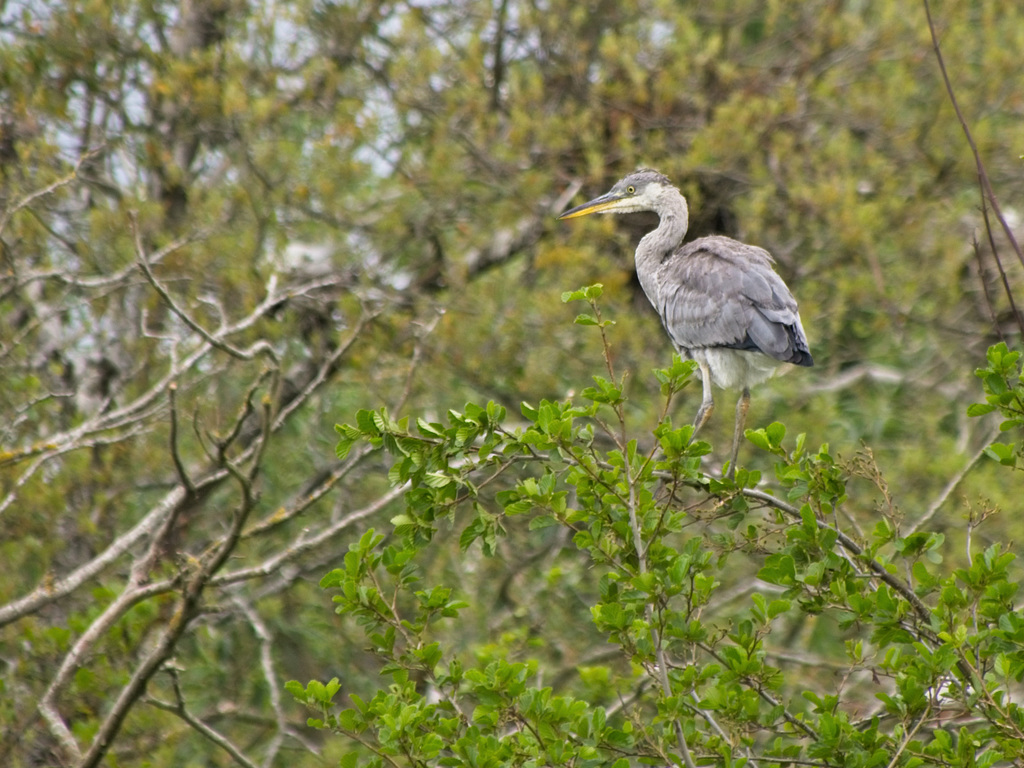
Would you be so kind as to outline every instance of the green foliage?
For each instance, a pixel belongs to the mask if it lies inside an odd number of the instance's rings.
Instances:
[[[1010,351],[1004,341],[989,348],[987,354],[988,366],[975,370],[975,375],[981,379],[987,402],[973,404],[967,409],[968,416],[977,417],[997,412],[1004,418],[999,427],[1002,432],[1019,432],[1024,425],[1024,374],[1021,370],[1020,351]],[[1005,466],[1016,467],[1024,455],[1024,442],[1018,441],[1009,443],[993,442],[985,450],[986,454]]]
[[[992,437],[997,415],[963,418],[978,383],[971,376],[1011,309],[981,229],[976,170],[939,82],[920,4],[893,1],[680,0],[444,2],[25,0],[0,6],[0,556],[0,763],[7,765],[315,765],[336,763],[349,742],[303,740],[279,681],[338,676],[342,708],[377,695],[380,665],[363,629],[398,616],[423,634],[423,648],[381,627],[379,644],[416,671],[395,695],[414,703],[434,655],[481,671],[493,664],[527,664],[529,685],[604,709],[620,762],[668,749],[660,740],[680,720],[709,761],[714,728],[676,681],[695,657],[715,679],[691,684],[736,751],[752,739],[779,758],[810,750],[790,737],[727,722],[752,715],[751,687],[717,682],[727,667],[763,652],[782,677],[759,678],[798,720],[816,702],[863,733],[894,734],[876,690],[899,694],[858,616],[884,619],[895,638],[907,597],[867,566],[851,571],[848,544],[799,515],[839,525],[868,558],[909,582],[930,611],[946,589],[951,619],[965,615],[955,597],[983,552],[1024,536],[1015,476],[977,453],[1020,464],[1017,430]],[[798,298],[817,367],[759,386],[750,413],[751,439],[732,483],[713,471],[730,439],[729,395],[692,443],[693,363],[670,359],[671,347],[632,275],[632,250],[652,222],[641,215],[556,223],[557,213],[641,164],[663,170],[689,197],[691,237],[721,232],[767,248]],[[1024,195],[1019,154],[1024,6],[1017,0],[958,3],[932,2],[961,106],[1008,212]],[[322,609],[317,582],[370,527],[386,537],[357,556],[364,572],[343,620]],[[721,660],[687,646],[680,623],[657,625],[688,599]],[[950,720],[926,760],[988,742],[977,724]],[[692,649],[672,671],[673,696],[658,705],[648,650]],[[467,762],[513,726],[464,730]],[[765,645],[726,653],[750,621]],[[622,501],[632,487],[642,556]],[[838,607],[843,588],[859,597],[858,613]],[[1007,260],[1006,286],[1019,292],[1021,271]],[[991,663],[1013,674],[1012,648]],[[331,425],[364,410],[336,439]],[[613,634],[638,653],[635,661],[607,639]],[[862,643],[856,667],[841,645]],[[703,569],[686,585],[687,556]],[[645,639],[645,625],[673,634]]]
[[[969,556],[966,567],[945,567],[943,534],[921,530],[902,535],[894,518],[882,518],[868,537],[842,527],[853,478],[824,445],[811,452],[802,434],[790,448],[781,422],[747,432],[752,445],[771,456],[786,502],[759,487],[760,473],[739,470],[736,483],[707,474],[701,464],[710,447],[690,439],[691,427],[674,428],[667,416],[645,427],[628,417],[623,390],[607,379],[594,377],[596,385],[565,401],[522,405],[523,421],[513,424],[495,403],[448,412],[447,424],[418,422],[415,432],[383,411],[359,411],[355,425],[339,426],[341,451],[363,442],[388,452],[393,484],[405,486],[405,511],[394,519],[394,537],[368,531],[320,583],[333,593],[338,613],[359,623],[388,685],[367,699],[352,692],[344,705],[334,705],[337,683],[288,686],[316,715],[309,724],[341,734],[357,745],[342,765],[540,766],[549,765],[623,766],[638,764],[784,765],[795,761],[852,766],[945,764],[965,767],[1024,759],[1024,712],[1014,699],[1024,673],[1024,621],[1016,610],[1015,557],[996,544]],[[618,649],[619,665],[600,667],[603,695],[574,696],[597,671],[580,667],[579,684],[553,688],[540,658],[496,659],[445,641],[444,624],[459,621],[468,604],[456,598],[458,588],[424,580],[422,567],[443,518],[461,530],[459,547],[493,555],[506,527],[524,515],[534,536],[561,529],[587,561],[595,589],[587,607],[592,631]],[[790,643],[791,628],[809,622],[830,622],[844,641],[805,653]],[[993,346],[985,391],[998,393],[1009,375],[1019,379],[1015,355]],[[671,367],[653,372],[668,401],[686,384],[694,368],[676,357]],[[615,378],[596,289],[564,293],[566,300],[588,300],[604,342],[606,365]],[[797,658],[835,668],[834,679],[802,674],[791,663]],[[738,599],[726,596],[746,581]]]

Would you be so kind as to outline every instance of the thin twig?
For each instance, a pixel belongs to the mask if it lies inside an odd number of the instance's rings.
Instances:
[[[179,452],[178,439],[178,425],[176,396],[177,390],[177,383],[172,381],[168,388],[170,415],[169,440],[172,459],[180,480],[185,487],[189,495],[194,495],[195,487],[185,468]]]
[[[165,666],[164,671],[168,673],[171,678],[176,700],[174,704],[168,703],[148,695],[143,701],[159,709],[173,713],[204,737],[227,752],[234,760],[245,768],[257,768],[257,766],[246,757],[243,752],[228,739],[216,730],[189,712],[187,708],[181,691],[176,669],[170,666]]]
[[[56,738],[72,760],[79,761],[83,755],[70,730],[57,709],[57,697],[65,689],[71,677],[81,665],[82,661],[103,635],[133,607],[144,600],[172,589],[172,583],[143,585],[132,579],[123,591],[90,625],[69,650],[38,704],[38,710],[48,724],[50,733]]]
[[[46,186],[28,194],[16,203],[5,209],[0,217],[0,235],[5,230],[12,217],[19,211],[30,205],[36,200],[51,194],[62,187],[69,184],[77,179],[79,170],[84,163],[102,151],[106,146],[99,146],[80,155],[71,172]]]
[[[250,360],[256,352],[268,352],[273,355],[272,347],[265,342],[255,345],[253,350],[247,351],[239,349],[224,340],[222,333],[211,333],[189,315],[173,298],[168,291],[156,278],[151,268],[141,237],[136,215],[133,211],[129,216],[130,227],[134,237],[138,265],[149,283],[157,292],[174,314],[211,346],[231,356],[241,360]]]
[[[1000,258],[995,248],[987,218],[986,203],[991,207],[1019,261],[1024,265],[1024,254],[1002,212],[975,142],[957,100],[948,75],[930,8],[929,0],[923,0],[925,10],[933,47],[947,93],[974,158],[981,191],[983,212],[986,220],[986,226],[993,249],[993,254],[1002,275],[1003,270]],[[1004,273],[1004,288],[1019,329],[1024,336],[1024,318],[1018,310]]]
[[[233,601],[249,624],[257,638],[260,650],[260,664],[262,673],[269,692],[270,704],[275,717],[276,731],[270,742],[262,763],[265,768],[272,766],[282,744],[284,735],[290,730],[283,709],[281,692],[273,660],[272,648],[273,638],[272,634],[255,607],[239,595],[235,595]]]
[[[407,490],[407,486],[397,486],[363,508],[354,511],[326,527],[314,535],[310,536],[303,535],[287,548],[255,566],[225,573],[212,579],[210,584],[219,585],[232,583],[268,576],[280,570],[283,565],[331,541],[341,532],[356,523],[381,511],[398,498]]]
[[[180,599],[174,614],[153,648],[145,655],[116,699],[110,711],[101,723],[87,752],[77,764],[78,768],[95,768],[107,753],[135,702],[143,695],[150,679],[173,654],[188,625],[198,613],[201,598],[210,578],[221,568],[236,546],[247,517],[255,502],[249,479],[239,472],[233,463],[228,462],[228,470],[241,483],[244,499],[234,514],[231,527],[221,540],[209,548],[191,574],[186,578]]]
[[[396,402],[390,405],[389,409],[390,413],[397,413],[404,406],[411,394],[415,376],[424,358],[427,338],[432,334],[445,314],[445,309],[437,308],[433,317],[429,321],[421,324],[416,333],[416,341],[410,359],[403,389]]]
[[[0,627],[10,623],[66,596],[109,567],[127,551],[161,524],[172,509],[185,498],[185,490],[179,485],[166,494],[136,526],[115,539],[102,553],[62,578],[42,584],[27,595],[0,607]]]
[[[982,445],[975,453],[948,482],[923,515],[907,529],[905,536],[909,536],[919,530],[929,522],[959,485],[970,471],[985,454],[985,451],[1001,432],[997,427],[984,441]]]
[[[851,555],[857,558],[866,565],[873,575],[894,590],[910,604],[919,621],[918,637],[937,644],[937,639],[930,628],[932,613],[914,591],[912,586],[888,571],[884,564],[871,557],[865,557],[863,549],[846,534],[822,520],[818,520],[817,524],[821,528],[830,530],[836,535],[838,543]],[[754,489],[742,489],[741,493],[745,496],[757,499],[781,511],[795,520],[802,520],[799,510],[795,507],[780,500],[765,492]],[[965,681],[975,685],[980,683],[961,653],[957,666],[963,676]]]
[[[623,456],[628,486],[628,497],[627,508],[634,549],[637,557],[639,575],[644,576],[647,572],[646,552],[637,512],[638,501],[637,486],[638,479],[635,474],[627,453],[625,413],[620,401],[614,407],[621,427],[620,448],[623,452]],[[669,698],[673,694],[668,674],[668,661],[662,641],[662,635],[655,620],[653,604],[648,599],[645,603],[645,616],[650,629],[655,655],[658,679],[664,697]],[[686,768],[696,768],[679,717],[673,719],[673,725],[680,752]],[[610,349],[597,304],[591,300],[602,338],[605,360],[609,374],[614,382],[615,376],[610,353]]]

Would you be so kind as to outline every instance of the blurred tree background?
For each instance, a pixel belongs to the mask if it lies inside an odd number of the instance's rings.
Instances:
[[[379,684],[361,632],[331,612],[318,582],[368,526],[384,529],[401,507],[381,457],[363,446],[335,459],[335,426],[365,407],[438,417],[468,400],[493,401],[518,414],[520,401],[564,400],[603,369],[601,340],[574,327],[560,292],[599,281],[616,324],[611,340],[615,366],[627,376],[627,412],[657,415],[662,400],[651,370],[668,364],[672,350],[632,273],[632,250],[653,219],[637,215],[558,224],[554,216],[642,164],[674,179],[691,202],[691,238],[717,232],[766,247],[799,300],[816,364],[758,388],[747,426],[779,421],[830,449],[861,489],[842,510],[852,526],[869,529],[880,514],[946,532],[951,560],[962,558],[966,514],[1007,509],[974,533],[974,546],[1020,539],[1020,493],[981,450],[998,435],[995,421],[965,415],[981,394],[974,372],[996,340],[1020,345],[1012,310],[984,234],[975,167],[939,78],[923,8],[893,0],[545,2],[250,0],[0,2],[0,414],[0,762],[9,765],[228,765],[239,761],[215,734],[263,765],[332,764],[344,747],[305,727],[306,713],[283,691],[283,680],[340,677],[352,691],[371,691]],[[493,558],[458,550],[458,525],[432,549],[428,569],[456,582],[474,609],[463,616],[452,641],[479,657],[539,654],[557,670],[547,684],[571,688],[609,649],[590,629],[584,597],[597,588],[568,540],[538,536],[511,520]],[[953,84],[1011,224],[1019,224],[1024,193],[1024,8],[1015,0],[933,4]],[[724,395],[708,432],[713,470],[730,449],[732,395]],[[791,632],[817,651],[836,640],[796,623]],[[677,423],[689,420],[700,396],[692,387],[675,401]],[[772,459],[747,444],[740,463],[768,470]],[[1006,282],[1019,292],[1022,265],[1006,262]],[[550,605],[564,606],[566,620],[552,621]]]

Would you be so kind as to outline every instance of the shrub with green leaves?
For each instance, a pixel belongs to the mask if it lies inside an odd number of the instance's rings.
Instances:
[[[974,372],[982,381],[987,403],[977,403],[970,406],[967,411],[969,416],[978,417],[997,411],[1004,418],[999,428],[1004,432],[1019,433],[1024,424],[1024,375],[1021,370],[1019,351],[1010,351],[1004,341],[990,347],[987,352],[988,366]],[[1024,451],[1024,443],[1018,441],[1009,443],[992,442],[985,453],[1005,466],[1016,467]]]
[[[652,424],[630,412],[624,377],[617,374],[612,357],[613,325],[599,310],[599,285],[562,296],[591,305],[575,322],[601,332],[606,370],[576,397],[523,406],[518,420],[493,403],[448,411],[446,422],[392,418],[385,409],[359,412],[355,425],[340,425],[339,456],[363,441],[391,456],[390,480],[405,487],[405,504],[390,535],[368,530],[322,580],[340,614],[360,623],[385,684],[369,698],[350,691],[338,680],[289,684],[289,690],[313,711],[308,724],[352,740],[343,766],[596,766],[671,765],[985,766],[1024,761],[1024,714],[1018,704],[1024,672],[1024,617],[1015,608],[1014,556],[998,546],[964,553],[952,567],[944,535],[911,527],[890,505],[867,531],[847,512],[860,465],[834,457],[826,444],[813,450],[804,434],[790,440],[781,422],[746,432],[753,462],[773,464],[774,482],[765,481],[758,470],[739,467],[734,482],[706,471],[709,444],[691,439],[692,427],[672,424],[672,400],[692,382],[694,365],[676,357],[668,368],[654,371],[665,399],[661,417]],[[454,635],[466,604],[456,585],[431,582],[418,563],[450,526],[459,531],[459,546],[493,555],[501,538],[524,517],[534,537],[565,531],[565,545],[588,561],[589,628],[616,650],[608,662],[559,677],[540,657],[504,658],[500,652],[461,647]],[[1021,384],[1016,355],[997,345],[982,376],[989,404],[971,409],[974,415],[999,408],[1013,431],[1020,427]]]

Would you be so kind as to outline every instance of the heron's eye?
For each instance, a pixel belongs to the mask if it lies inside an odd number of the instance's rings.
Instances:
[[[626,189],[627,194],[631,194],[629,195],[635,194],[636,190],[634,186],[633,185],[629,185]]]

